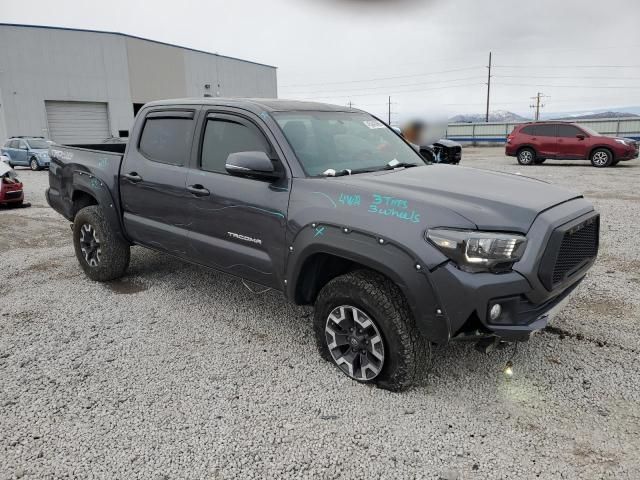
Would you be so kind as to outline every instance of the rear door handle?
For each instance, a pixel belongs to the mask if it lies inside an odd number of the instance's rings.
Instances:
[[[187,187],[187,190],[194,195],[199,197],[204,196],[208,196],[210,195],[210,191],[199,184],[194,184],[196,185],[191,185]]]
[[[131,172],[122,176],[126,179],[133,183],[138,183],[142,181],[143,180],[141,176],[140,176],[135,172]]]

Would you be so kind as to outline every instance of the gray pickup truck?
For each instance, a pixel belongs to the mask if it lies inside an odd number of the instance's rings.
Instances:
[[[73,240],[78,261],[89,278],[103,282],[125,275],[132,245],[143,246],[277,290],[295,304],[315,305],[314,329],[321,355],[354,380],[397,390],[412,384],[432,346],[459,339],[499,338],[508,341],[526,340],[531,333],[543,327],[581,281],[597,256],[600,217],[582,196],[531,178],[453,166],[430,164],[386,124],[365,112],[324,104],[278,100],[220,99],[201,98],[151,102],[138,113],[128,145],[106,144],[84,148],[52,146],[47,199],[52,207],[73,223]]]

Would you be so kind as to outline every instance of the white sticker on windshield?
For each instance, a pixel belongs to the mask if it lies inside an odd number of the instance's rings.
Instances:
[[[385,125],[378,121],[374,120],[366,120],[362,122],[370,129],[386,128],[385,127]]]

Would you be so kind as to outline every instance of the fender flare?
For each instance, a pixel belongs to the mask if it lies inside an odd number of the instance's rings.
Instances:
[[[397,285],[404,295],[413,314],[417,327],[426,339],[438,343],[446,343],[450,337],[450,324],[434,287],[431,282],[428,270],[421,262],[418,257],[406,248],[390,239],[368,232],[325,223],[308,225],[299,230],[290,246],[286,263],[285,279],[290,279],[285,286],[285,294],[287,298],[294,301],[303,270],[309,258],[318,253],[326,254],[342,258],[359,264],[383,274]],[[323,228],[322,235],[317,235],[317,230]]]
[[[115,201],[111,192],[104,181],[88,172],[77,170],[73,172],[71,199],[75,191],[81,191],[90,195],[95,198],[98,204],[102,209],[108,221],[115,233],[125,241],[130,243],[130,240],[125,235],[120,216],[117,210]]]

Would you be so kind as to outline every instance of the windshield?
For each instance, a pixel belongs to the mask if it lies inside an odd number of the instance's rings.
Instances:
[[[48,149],[49,145],[45,140],[41,139],[27,139],[27,143],[28,143],[30,148],[33,149]]]
[[[583,125],[578,126],[589,135],[594,136],[599,136],[602,135],[598,132],[590,128]]]
[[[321,175],[330,168],[339,173],[346,170],[361,171],[381,170],[388,166],[422,165],[426,163],[419,154],[402,140],[395,132],[368,114],[353,112],[280,112],[273,115],[307,174],[311,176]]]

